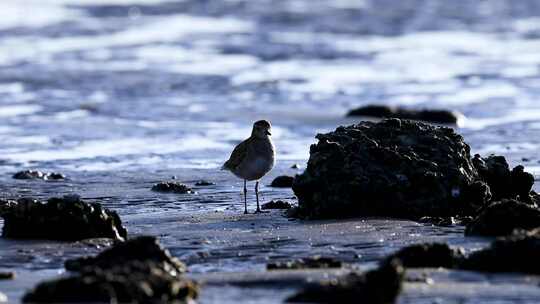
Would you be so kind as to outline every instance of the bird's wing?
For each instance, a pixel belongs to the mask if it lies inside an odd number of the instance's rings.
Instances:
[[[231,170],[236,168],[244,160],[248,153],[249,141],[251,140],[248,138],[236,146],[234,150],[233,150],[229,159],[223,165],[222,169],[226,169]]]

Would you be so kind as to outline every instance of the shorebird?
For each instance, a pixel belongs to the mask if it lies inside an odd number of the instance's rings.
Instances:
[[[253,124],[251,136],[236,146],[232,152],[230,158],[223,164],[222,169],[231,171],[236,176],[244,180],[244,197],[245,209],[244,213],[247,214],[247,181],[256,181],[255,185],[255,189],[257,204],[257,208],[256,213],[261,212],[259,204],[259,197],[258,192],[259,180],[273,168],[275,156],[274,146],[271,140],[271,124],[265,120],[259,120]]]

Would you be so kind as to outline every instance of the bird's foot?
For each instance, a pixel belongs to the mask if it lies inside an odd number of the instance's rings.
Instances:
[[[246,211],[245,209],[244,214],[249,214],[247,210]]]

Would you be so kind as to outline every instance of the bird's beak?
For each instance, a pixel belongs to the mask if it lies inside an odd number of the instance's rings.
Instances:
[[[272,135],[270,131],[268,130],[265,131],[266,135],[272,136],[270,135]]]

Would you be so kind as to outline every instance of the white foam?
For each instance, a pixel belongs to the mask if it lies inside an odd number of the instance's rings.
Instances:
[[[149,5],[163,3],[170,2],[170,0],[45,0],[51,3],[61,4],[68,5],[86,6],[107,5]],[[184,0],[175,0],[175,2],[184,2]]]
[[[211,149],[227,147],[227,145],[205,138],[197,137],[194,136],[181,139],[168,139],[150,138],[146,139],[138,138],[128,138],[112,140],[94,140],[86,141],[72,148],[59,149],[55,150],[34,150],[26,152],[14,153],[7,153],[3,155],[4,159],[21,162],[38,161],[67,160],[71,160],[101,157],[112,157],[124,155],[159,154],[166,154],[170,153]]]
[[[52,60],[51,56],[58,53],[83,50],[92,51],[115,47],[172,42],[178,41],[191,35],[202,34],[213,34],[242,33],[251,30],[254,25],[250,22],[232,18],[223,18],[201,17],[185,15],[171,15],[164,17],[143,17],[140,22],[125,30],[108,34],[88,36],[76,36],[56,38],[38,37],[30,37],[10,38],[0,41],[0,64],[12,64],[19,60],[39,60],[47,64]]]
[[[42,107],[38,105],[0,105],[0,117],[6,118],[11,117],[23,115],[33,114],[42,110]]]
[[[520,91],[514,85],[503,82],[496,82],[492,83],[490,82],[477,87],[465,87],[458,90],[453,94],[442,96],[438,98],[438,102],[448,105],[457,105],[478,103],[490,101],[494,99],[514,99],[519,95]]]
[[[19,94],[23,92],[24,91],[24,87],[21,83],[17,82],[13,83],[1,83],[0,86],[0,94]]]
[[[0,29],[5,29],[19,27],[40,27],[76,19],[82,15],[76,10],[57,5],[52,5],[46,1],[38,0],[2,0],[0,3]]]
[[[516,109],[510,110],[503,116],[480,118],[473,118],[469,117],[464,120],[460,127],[468,129],[476,130],[494,126],[520,122],[539,121],[540,119],[540,109],[522,108],[518,108]]]

